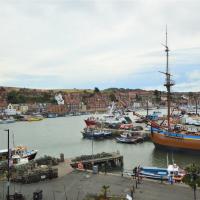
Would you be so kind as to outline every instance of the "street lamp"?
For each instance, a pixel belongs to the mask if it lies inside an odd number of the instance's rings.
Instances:
[[[93,171],[94,161],[94,130],[92,130],[92,169]]]
[[[190,175],[191,181],[190,179],[191,183],[193,183],[194,199],[195,200],[196,200],[196,192],[197,184],[196,186],[197,174],[195,173],[191,173]]]
[[[7,200],[11,199],[10,198],[10,153],[11,155],[10,148],[10,144],[9,146],[10,138],[9,129],[4,130],[7,132],[7,146],[8,150],[7,159],[7,168],[8,172],[7,179]]]

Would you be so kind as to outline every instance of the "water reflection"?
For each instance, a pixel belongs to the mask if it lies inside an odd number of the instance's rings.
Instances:
[[[151,155],[152,161],[151,159],[152,166],[156,166],[165,167],[167,166],[167,155],[168,157],[169,164],[174,162],[175,163],[179,166],[183,168],[192,163],[200,165],[199,152],[191,152],[179,151],[175,151],[171,150],[154,148]]]

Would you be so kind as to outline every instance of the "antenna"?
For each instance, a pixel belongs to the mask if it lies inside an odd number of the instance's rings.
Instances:
[[[168,152],[167,153],[167,167],[169,165]]]
[[[13,148],[15,148],[15,142],[14,137],[14,133],[12,134],[13,140]]]
[[[172,152],[172,164],[174,164],[174,160],[173,151]]]

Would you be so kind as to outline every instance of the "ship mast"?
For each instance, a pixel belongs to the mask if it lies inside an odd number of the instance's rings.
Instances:
[[[171,88],[174,84],[172,80],[171,79],[171,74],[169,72],[169,55],[168,40],[167,25],[166,27],[166,44],[163,46],[165,46],[166,58],[166,72],[164,73],[166,76],[166,83],[165,81],[164,85],[167,89],[167,118],[168,132],[170,129],[170,115],[171,99]]]

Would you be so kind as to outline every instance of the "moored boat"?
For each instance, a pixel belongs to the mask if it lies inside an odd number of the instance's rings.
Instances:
[[[28,150],[27,147],[23,146],[16,146],[14,149],[14,153],[22,157],[23,158],[28,158],[28,160],[32,160],[35,159],[35,158],[37,154],[38,150]]]
[[[30,122],[35,121],[39,121],[43,120],[43,117],[31,116],[29,117],[28,117],[26,121]]]
[[[182,129],[178,129],[178,130],[174,128],[176,126],[172,126],[170,121],[171,109],[170,111],[171,105],[171,88],[174,84],[174,83],[171,79],[171,74],[169,73],[168,58],[168,53],[169,51],[167,43],[167,31],[166,34],[166,43],[165,48],[167,60],[166,65],[166,72],[161,72],[166,75],[166,81],[164,85],[167,89],[167,126],[162,126],[155,122],[151,122],[151,133],[150,137],[152,141],[155,145],[156,147],[160,147],[164,148],[182,150],[187,150],[185,151],[191,150],[200,151],[200,133],[199,131],[195,132],[187,130]]]
[[[150,167],[149,167],[142,167],[139,169],[140,171],[139,173],[141,177],[142,177],[153,179],[160,179],[167,180],[168,178],[168,173],[167,168]]]
[[[11,160],[12,164],[17,166],[20,165],[27,164],[29,160],[27,159],[29,158],[23,158],[18,155],[13,155],[11,158]]]
[[[95,129],[85,128],[82,132],[83,138],[92,139],[104,139],[112,137],[112,133],[111,131],[103,130],[99,130]]]
[[[133,138],[135,137],[128,138],[120,137],[116,137],[116,141],[120,143],[133,144],[140,143],[138,142],[143,142],[143,138],[141,137]]]
[[[139,170],[139,175],[142,177],[153,179],[166,180],[178,182],[182,180],[185,175],[185,171],[181,169],[175,164],[169,164],[167,168],[151,167],[140,167]]]
[[[98,117],[94,115],[94,116],[89,117],[85,120],[84,120],[88,128],[90,126],[94,126],[103,125],[108,128],[112,128],[117,127],[118,129],[120,125],[123,124],[131,124],[132,122],[132,121],[129,116],[122,111],[116,108],[116,106],[114,102],[113,102],[107,114],[101,115],[103,116],[98,116]]]
[[[58,116],[57,113],[48,113],[47,116],[47,118],[56,118]]]
[[[13,123],[17,121],[12,117],[8,117],[10,118],[0,119],[0,124],[4,124]]]
[[[119,136],[121,137],[117,137],[115,138],[117,142],[121,143],[132,144],[140,143],[144,141],[143,137],[137,132],[129,133],[130,132],[126,132],[122,134]]]
[[[180,150],[195,150],[200,151],[200,133],[193,133],[188,131],[174,132],[173,130],[171,131],[159,128],[153,128],[152,126],[150,138],[154,143],[156,147],[160,147]]]
[[[87,118],[86,120],[84,120],[87,126],[89,126],[96,125],[97,121],[95,117],[91,117]]]
[[[11,153],[11,157],[16,155],[20,156],[20,157],[25,159],[27,158],[29,160],[33,160],[36,156],[38,151],[36,150],[26,150],[28,149],[24,146],[16,146],[16,147],[11,149],[10,151]],[[0,150],[0,161],[3,161],[7,159],[8,153],[8,149],[2,149],[4,150]]]

